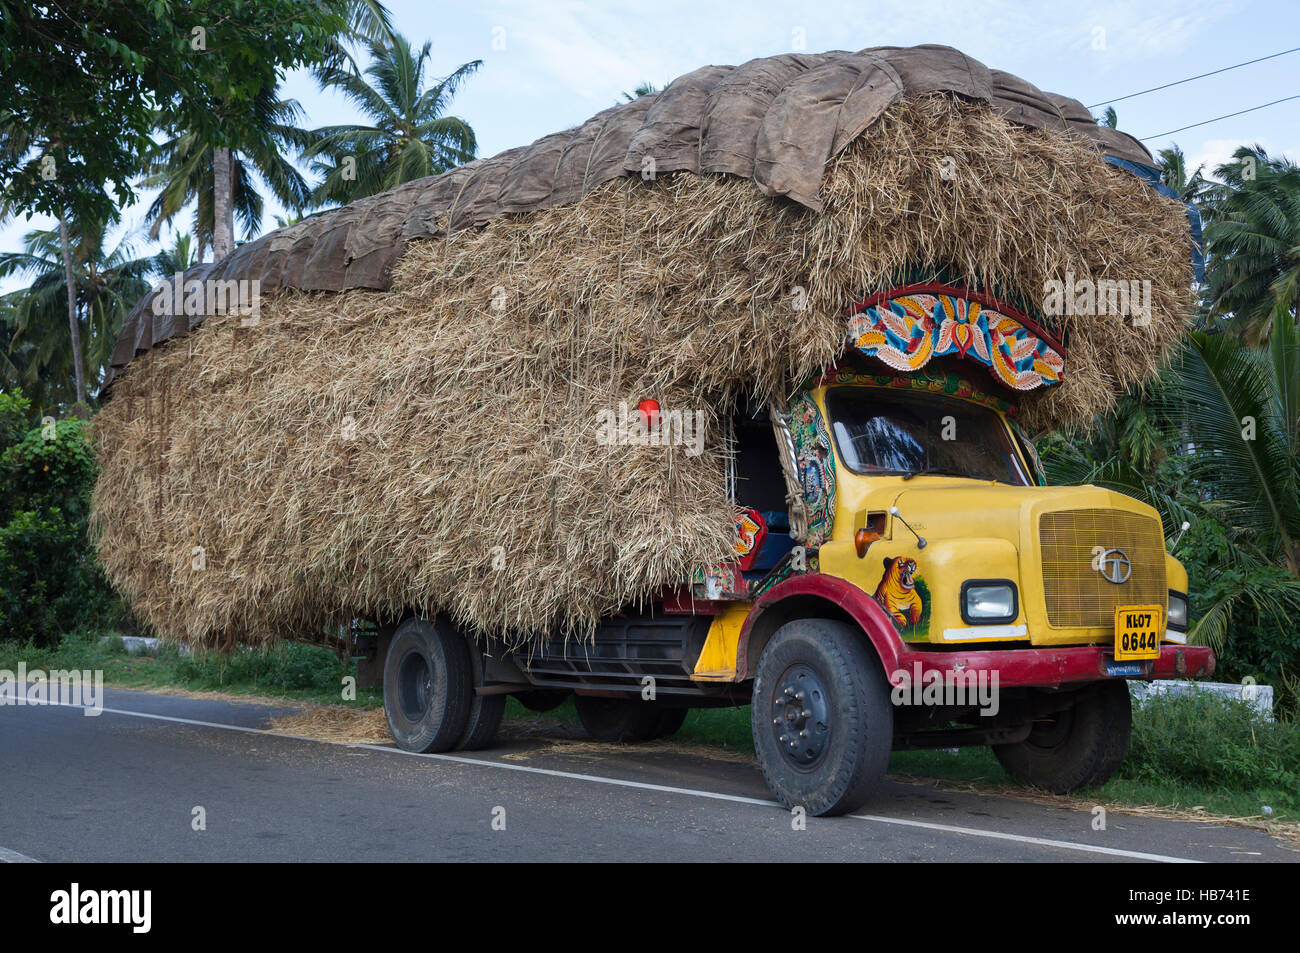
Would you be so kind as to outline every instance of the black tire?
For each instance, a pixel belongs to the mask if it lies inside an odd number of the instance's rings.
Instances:
[[[514,696],[524,707],[534,712],[543,713],[557,708],[567,700],[572,693],[565,690],[534,689],[518,693]]]
[[[791,621],[778,629],[761,653],[754,682],[751,718],[755,748],[764,778],[777,799],[788,808],[801,807],[812,816],[830,816],[848,813],[868,801],[880,784],[888,764],[893,738],[893,710],[886,681],[878,660],[858,629],[834,620],[810,619]]]
[[[661,713],[655,731],[652,738],[656,739],[672,737],[681,728],[687,716],[689,709],[682,707],[666,707]]]
[[[471,698],[465,729],[455,748],[459,750],[481,750],[492,746],[505,712],[507,695],[503,694],[479,695],[476,690],[484,683],[481,653],[473,646],[467,646],[471,664],[472,679]]]
[[[1027,739],[1018,743],[993,746],[993,752],[1008,774],[1019,783],[1053,793],[1059,794],[1104,783],[1121,767],[1127,754],[1132,726],[1131,704],[1127,682],[1118,680],[1102,683],[1080,691],[1072,706],[1047,718],[1037,720]]]
[[[591,737],[599,741],[619,743],[632,743],[646,741],[656,737],[665,710],[657,705],[634,698],[608,698],[576,695],[575,706],[582,724]]]
[[[448,628],[417,617],[402,622],[394,634],[385,663],[384,676],[384,708],[389,730],[399,749],[421,753],[442,752],[452,749],[465,733],[473,695],[473,679],[469,649],[460,634]]]

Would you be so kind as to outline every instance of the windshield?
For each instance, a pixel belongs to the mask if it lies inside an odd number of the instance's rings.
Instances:
[[[930,472],[1022,485],[1030,483],[1013,448],[1006,426],[996,412],[972,403],[930,395],[909,394],[901,395],[878,389],[841,386],[828,391],[826,400],[834,437],[841,456],[849,469],[861,474],[915,474]]]

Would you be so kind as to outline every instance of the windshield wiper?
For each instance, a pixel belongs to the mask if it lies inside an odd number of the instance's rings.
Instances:
[[[964,472],[951,469],[932,467],[926,467],[919,469],[910,471],[903,475],[903,480],[909,480],[916,476],[925,475],[943,475],[959,477],[971,479],[980,479],[977,477],[973,477],[969,474]]]

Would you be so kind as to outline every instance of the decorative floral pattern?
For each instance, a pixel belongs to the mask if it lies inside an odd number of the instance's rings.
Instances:
[[[733,551],[737,557],[742,558],[749,555],[755,548],[762,526],[746,511],[740,515],[735,525],[736,531],[736,537],[733,541]]]
[[[790,408],[790,429],[796,452],[800,484],[808,513],[808,530],[806,546],[812,550],[818,547],[832,534],[836,494],[835,464],[829,434],[824,421],[810,395],[804,392],[792,401]]]
[[[955,354],[981,363],[993,372],[994,377],[1013,390],[1025,391],[1060,383],[1064,361],[1061,354],[1019,321],[981,303],[954,295],[927,292],[905,294],[867,307],[848,318],[848,340],[863,353],[876,358],[897,371],[912,372],[924,367],[933,357]]]

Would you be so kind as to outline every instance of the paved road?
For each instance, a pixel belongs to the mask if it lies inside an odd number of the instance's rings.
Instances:
[[[599,746],[563,751],[543,741],[515,741],[464,757],[408,755],[388,746],[344,746],[264,733],[269,718],[287,709],[110,690],[99,718],[73,708],[0,706],[0,860],[91,861],[611,860],[616,861],[1140,861],[1145,860],[1300,861],[1300,854],[1255,831],[1203,823],[1167,821],[1110,813],[1106,831],[1092,831],[1091,813],[1002,798],[945,791],[890,782],[877,803],[853,818],[809,819],[805,830],[793,830],[791,815],[772,802],[756,768],[748,764],[683,754]],[[191,829],[196,806],[204,809],[207,830]]]

